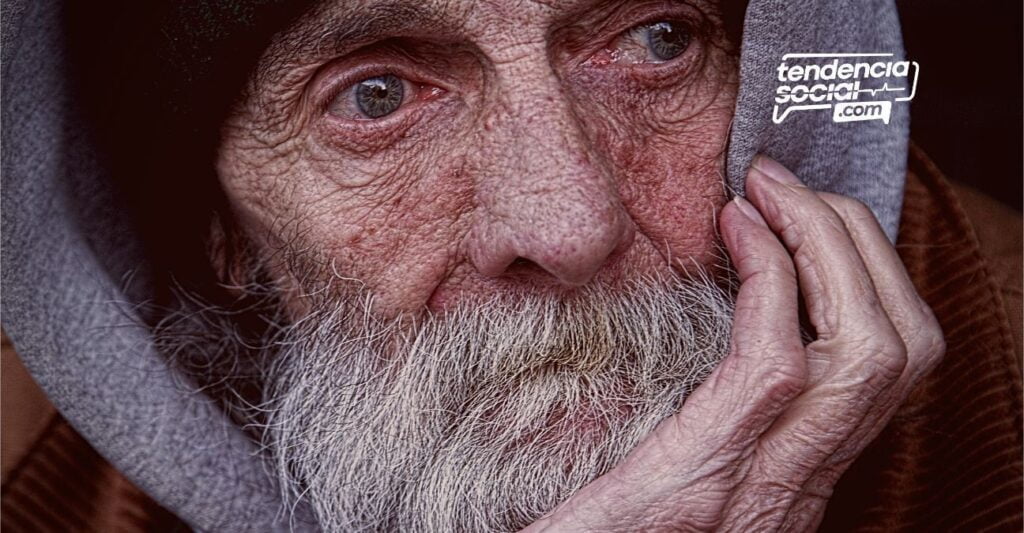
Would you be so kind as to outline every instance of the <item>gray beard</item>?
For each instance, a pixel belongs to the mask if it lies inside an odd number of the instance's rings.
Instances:
[[[674,413],[728,351],[733,298],[705,277],[694,280],[648,281],[617,290],[593,286],[567,297],[507,296],[412,321],[409,317],[381,322],[368,311],[368,302],[321,307],[280,336],[265,388],[263,443],[287,501],[307,500],[326,531],[514,531],[534,522],[623,459],[663,419]]]

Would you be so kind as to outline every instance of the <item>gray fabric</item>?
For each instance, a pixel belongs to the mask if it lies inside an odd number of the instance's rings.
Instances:
[[[136,237],[126,232],[107,184],[105,171],[78,128],[75,102],[64,77],[65,68],[58,1],[7,2],[4,9],[3,48],[2,273],[3,325],[28,368],[59,410],[92,445],[144,491],[199,530],[222,531],[308,529],[306,508],[297,509],[302,522],[288,524],[277,492],[255,453],[255,446],[203,396],[187,392],[159,355],[153,352],[147,330],[139,325],[133,306],[141,296],[124,294],[117,273],[140,259]],[[728,153],[728,180],[740,192],[745,171],[754,152],[763,151],[790,167],[814,187],[860,197],[874,209],[891,237],[895,234],[902,197],[908,123],[906,106],[895,106],[892,124],[869,122],[833,125],[827,113],[805,113],[777,126],[771,123],[774,69],[783,53],[874,51],[903,53],[894,4],[882,0],[860,1],[751,1],[744,32],[739,99]]]
[[[133,262],[139,251],[119,229],[118,213],[104,208],[112,202],[103,172],[78,133],[76,109],[66,81],[59,2],[29,2],[15,29],[18,41],[6,49],[3,69],[2,208],[3,238],[2,271],[3,325],[29,370],[62,414],[110,462],[152,497],[198,529],[214,531],[265,531],[289,529],[281,517],[280,497],[257,458],[255,446],[204,396],[188,393],[149,345],[148,333],[133,317],[133,306],[119,290],[121,280],[111,278],[104,264]],[[109,241],[89,242],[85,235],[98,235],[93,229],[106,226]],[[90,210],[74,214],[69,205]],[[80,217],[94,227],[82,228]]]
[[[742,192],[745,173],[754,155],[761,152],[781,162],[814,189],[839,193],[858,198],[871,207],[891,240],[895,241],[902,201],[909,131],[909,104],[895,103],[889,125],[879,121],[833,123],[829,111],[796,112],[777,126],[772,120],[778,66],[785,53],[893,53],[897,59],[903,59],[904,53],[896,6],[892,0],[778,0],[750,1],[745,19],[740,72],[741,81],[728,152],[727,174],[731,187]]]

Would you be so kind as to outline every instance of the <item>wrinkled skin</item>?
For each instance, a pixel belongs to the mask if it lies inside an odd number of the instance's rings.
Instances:
[[[616,283],[643,275],[713,263],[719,229],[740,278],[732,351],[708,382],[616,469],[592,483],[533,528],[539,530],[803,530],[817,525],[837,478],[881,429],[912,388],[943,354],[942,334],[869,211],[850,199],[812,192],[776,162],[756,159],[747,184],[750,201],[728,200],[722,185],[723,153],[737,85],[736,60],[711,3],[476,2],[466,0],[405,10],[394,8],[357,32],[304,45],[297,36],[326,36],[331,29],[353,27],[343,17],[367,3],[326,2],[274,41],[225,128],[217,169],[239,221],[272,265],[283,244],[325,258],[333,275],[360,280],[376,298],[376,311],[384,315],[442,310],[465,299],[503,291],[568,291],[590,282]],[[694,36],[684,55],[663,63],[621,63],[614,52],[623,32],[638,24],[665,19],[688,21]],[[389,72],[408,80],[411,95],[397,112],[376,120],[360,118],[333,98],[356,81]],[[798,331],[798,288],[819,338],[805,347]],[[437,12],[433,21],[418,21],[413,12]]]
[[[940,360],[945,349],[942,333],[930,309],[917,294],[898,257],[872,214],[863,204],[845,197],[814,193],[778,163],[759,156],[747,176],[749,201],[734,199],[721,213],[721,231],[741,280],[730,354],[676,415],[667,419],[616,468],[587,486],[550,515],[527,529],[531,531],[811,531],[820,523],[833,488],[843,472],[881,430],[912,389]],[[798,286],[819,337],[804,347],[799,334]]]
[[[288,57],[289,40],[277,40],[263,61],[267,74],[256,78],[247,97],[225,127],[219,167],[224,186],[242,219],[271,251],[284,241],[318,250],[333,261],[333,271],[362,281],[374,293],[381,313],[443,308],[464,298],[512,289],[565,290],[597,278],[611,282],[671,268],[712,261],[715,213],[727,201],[720,172],[736,87],[737,67],[710,5],[697,7],[661,2],[548,7],[540,3],[452,2],[442,23],[374,35],[378,39],[401,34],[406,39],[391,46],[335,50],[319,47],[320,56]],[[387,70],[429,87],[398,111],[379,120],[345,120],[323,110],[332,91]],[[684,55],[666,63],[631,65],[602,61],[604,51],[622,32],[653,17],[692,20],[694,39]],[[318,36],[317,26],[345,12],[332,2],[294,31]]]

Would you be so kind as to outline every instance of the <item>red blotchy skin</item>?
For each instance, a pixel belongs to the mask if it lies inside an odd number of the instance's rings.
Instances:
[[[745,184],[750,201],[736,197],[726,208],[721,166],[738,83],[735,57],[714,6],[706,2],[570,0],[556,3],[452,1],[415,7],[436,14],[425,24],[414,11],[373,18],[366,38],[324,39],[303,48],[301,36],[330,36],[335,29],[358,30],[344,15],[374,2],[325,2],[276,38],[224,128],[218,163],[219,176],[237,217],[274,274],[305,289],[287,260],[313,257],[331,266],[326,274],[359,280],[373,295],[380,316],[444,310],[461,303],[504,293],[565,293],[591,283],[614,284],[714,261],[717,217],[738,281],[729,353],[685,403],[610,471],[584,487],[527,531],[808,531],[817,528],[838,478],[883,428],[945,351],[942,331],[868,207],[851,199],[812,191],[785,167],[760,155],[754,159]],[[360,117],[347,98],[354,83],[385,74],[401,77],[409,92],[400,108],[373,120]],[[634,29],[665,20],[689,29],[688,48],[679,55],[660,63],[644,62]],[[817,338],[805,344],[800,335],[800,299]],[[554,414],[549,424],[580,424],[572,434],[589,429],[587,415],[569,421]],[[296,296],[285,304],[301,314],[304,300]]]
[[[716,241],[715,216],[726,200],[721,171],[737,85],[736,58],[712,3],[576,1],[550,6],[535,2],[516,3],[464,1],[447,2],[441,26],[388,29],[360,41],[295,51],[293,36],[324,31],[357,3],[325,2],[275,39],[261,61],[260,69],[224,126],[218,162],[220,180],[242,225],[273,265],[281,246],[316,252],[337,275],[360,280],[374,294],[376,310],[383,315],[445,309],[465,300],[510,291],[566,292],[592,282],[613,283],[713,262]],[[617,46],[637,46],[627,38],[632,27],[661,20],[677,21],[688,26],[692,38],[684,53],[668,61],[633,64],[609,60]],[[345,89],[365,78],[389,73],[407,80],[408,94],[401,108],[374,121],[359,117],[348,108]],[[286,266],[277,263],[274,274],[288,276]]]

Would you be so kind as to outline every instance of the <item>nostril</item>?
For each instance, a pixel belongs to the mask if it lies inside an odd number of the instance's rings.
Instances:
[[[536,266],[536,263],[528,259],[522,257],[518,257],[510,264],[510,268],[514,268],[531,266]]]
[[[515,258],[512,262],[507,265],[500,276],[506,280],[524,284],[550,286],[564,284],[564,282],[558,274],[558,269],[553,270],[546,267],[542,264],[526,257],[519,256]]]
[[[506,269],[506,274],[519,274],[546,273],[545,269],[535,262],[524,257],[517,257]]]

